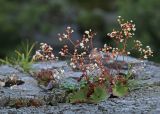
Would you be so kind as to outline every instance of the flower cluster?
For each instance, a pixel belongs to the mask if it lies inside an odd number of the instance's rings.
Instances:
[[[52,51],[53,51],[53,48],[49,45],[45,43],[41,43],[40,46],[40,50],[36,51],[36,53],[33,57],[33,59],[34,61],[39,60],[53,60],[57,58],[56,56],[55,58],[55,56]]]
[[[109,36],[112,38],[113,38],[117,41],[122,42],[124,41],[123,36],[123,35],[122,31],[117,31],[113,30],[112,32],[107,34]]]
[[[120,50],[117,48],[113,48],[112,51],[112,57],[114,58],[118,56],[119,54],[120,56]]]
[[[153,52],[150,47],[151,46],[147,46],[145,47],[147,48],[143,49],[144,57],[143,55],[144,59],[148,59],[149,56],[153,56]]]
[[[66,32],[67,33],[59,34],[58,34],[60,42],[61,41],[65,39],[69,41],[73,46],[73,52],[72,52],[68,49],[68,45],[66,43],[63,47],[59,53],[62,56],[70,56],[71,58],[70,66],[75,69],[77,68],[82,70],[83,69],[84,71],[85,67],[85,63],[86,65],[87,63],[86,57],[87,55],[93,47],[93,39],[96,34],[90,29],[91,30],[85,31],[85,32],[83,36],[80,40],[74,41],[73,41],[71,37],[74,30],[70,27],[67,27]],[[80,51],[77,49],[81,49],[81,51]]]
[[[132,37],[134,34],[135,29],[136,31],[135,25],[132,20],[130,22],[126,21],[128,22],[124,22],[124,18],[123,20],[121,17],[120,15],[117,20],[118,21],[121,28],[121,30],[119,31],[114,30],[110,33],[107,34],[107,35],[115,40],[115,42],[119,43],[120,42],[126,42],[127,39]]]
[[[93,50],[93,39],[96,34],[97,33],[94,33],[91,29],[86,31],[85,32],[85,36],[84,34],[81,42],[82,43],[86,45],[85,49],[86,48],[92,48]],[[86,43],[91,43],[89,45]]]
[[[61,47],[61,51],[58,53],[62,56],[66,56],[68,53],[68,46],[66,45],[64,45],[62,49]]]
[[[140,42],[142,41],[136,40],[134,40],[135,45],[135,49],[138,49],[138,51],[142,51],[142,46],[144,45]]]
[[[142,54],[144,59],[148,59],[148,57],[153,56],[153,52],[150,47],[151,46],[146,46],[145,48],[141,47],[144,45],[140,42],[142,41],[136,40],[134,41],[135,45],[135,49],[136,49]]]
[[[91,50],[89,56],[90,59],[95,61],[95,62],[99,61],[102,57],[102,55],[100,51],[96,48],[95,48]]]
[[[104,48],[102,48],[102,51],[106,53],[110,53],[110,50],[112,50],[112,47],[107,45],[108,44],[104,44]]]
[[[70,27],[67,27],[66,32],[67,33],[59,34],[61,33],[58,34],[59,38],[59,41],[62,41],[66,39],[70,39],[71,38],[71,34],[75,31]]]
[[[131,54],[130,51],[127,51],[127,43],[129,39],[133,37],[134,33],[135,29],[136,31],[135,25],[132,20],[130,22],[126,21],[124,21],[124,19],[119,16],[117,20],[118,21],[120,26],[120,30],[114,30],[110,33],[107,34],[108,36],[114,40],[116,47],[112,47],[104,46],[103,51],[104,51],[109,55],[110,55],[110,59],[112,59],[118,57],[118,55],[126,55],[126,56]],[[112,51],[111,52],[111,53],[112,54],[108,54],[108,50]],[[122,48],[117,48],[120,47]]]
[[[79,50],[75,49],[73,55],[71,55],[71,61],[70,66],[75,69],[75,68],[82,69],[84,68],[85,60],[85,58],[86,52],[77,53],[79,52],[77,51]]]
[[[94,63],[87,65],[86,68],[86,75],[96,76],[101,74],[101,69],[99,68],[97,63],[92,64]]]
[[[123,31],[125,36],[128,38],[133,36],[135,34],[131,32],[136,30],[135,26],[136,25],[132,23],[132,21],[129,22],[124,23],[122,24],[121,22],[121,27]]]

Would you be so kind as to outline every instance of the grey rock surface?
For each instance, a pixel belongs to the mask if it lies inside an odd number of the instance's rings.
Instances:
[[[0,75],[4,75],[9,74],[18,73],[19,71],[7,65],[2,65],[4,66],[0,66]]]
[[[40,62],[32,64],[32,67],[30,67],[34,70],[38,70],[50,68],[48,69],[61,68],[62,68],[66,70],[71,70],[68,66],[66,62],[64,61],[50,61],[48,62]]]
[[[59,93],[60,90],[53,93],[49,93],[38,85],[37,80],[32,76],[28,74],[19,72],[19,71],[15,69],[8,66],[1,66],[0,69],[0,74],[1,72],[0,79],[4,79],[9,77],[13,75],[13,74],[17,76],[20,80],[24,81],[24,84],[20,85],[14,85],[10,87],[0,87],[0,107],[10,106],[10,104],[14,104],[19,100],[26,100],[26,99],[30,100],[34,99],[38,100],[43,104],[50,104],[48,103],[54,104],[58,102],[62,102],[62,98],[63,100],[65,97],[65,95],[64,90]],[[58,96],[60,97],[57,97]]]
[[[124,61],[128,63],[139,63],[142,62],[142,60],[137,59],[133,57],[130,57],[130,56],[121,56],[120,54],[115,60],[117,60],[117,61]],[[144,60],[143,60],[144,61]],[[146,61],[146,60],[145,61]]]
[[[27,74],[22,73],[13,68],[6,66],[0,66],[0,77],[4,76],[9,75],[16,72],[21,79],[25,81],[25,83],[24,84],[19,86],[15,86],[11,88],[5,88],[1,87],[0,90],[0,114],[32,114],[30,113],[37,114],[160,114],[160,66],[150,62],[140,63],[138,65],[137,61],[134,65],[132,70],[134,71],[135,77],[135,81],[137,82],[137,86],[135,86],[133,90],[126,96],[121,98],[111,98],[102,102],[98,104],[73,104],[63,103],[65,96],[65,92],[62,90],[56,90],[52,93],[44,91],[44,90],[37,85],[37,81],[34,78]],[[12,107],[8,106],[9,102],[17,98],[24,98],[31,99],[29,98],[38,99],[42,102],[42,106],[38,107],[22,107],[17,109]],[[76,76],[77,77],[81,75],[81,73],[77,73],[72,71],[71,70],[65,63],[62,62],[58,63],[58,61],[55,65],[55,63],[49,67],[56,68],[65,68],[67,72],[65,75],[69,76],[67,77],[72,77]],[[39,63],[35,65],[32,66],[38,70],[45,67]]]

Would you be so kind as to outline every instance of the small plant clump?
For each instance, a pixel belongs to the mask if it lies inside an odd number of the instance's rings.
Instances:
[[[17,108],[28,107],[32,107],[30,106],[34,107],[38,107],[42,106],[42,102],[40,100],[36,99],[18,99],[15,101],[11,101],[11,103],[9,105],[14,108],[15,108],[19,109]],[[12,104],[12,102],[13,102],[13,103]]]
[[[59,34],[61,33],[58,34],[60,43],[61,42],[65,42],[69,40],[70,44],[66,44],[62,47],[60,52],[58,53],[63,57],[70,57],[70,63],[69,65],[74,69],[78,69],[83,72],[83,75],[77,81],[81,84],[80,85],[79,89],[72,90],[68,97],[68,101],[72,103],[83,103],[81,102],[97,103],[106,99],[110,97],[121,97],[127,95],[129,91],[129,80],[132,74],[129,70],[131,70],[128,68],[128,74],[124,74],[120,72],[120,68],[118,63],[116,63],[118,56],[127,56],[131,54],[131,49],[128,49],[128,40],[133,39],[134,33],[135,29],[136,31],[135,25],[132,20],[130,21],[126,21],[119,16],[117,20],[120,26],[120,30],[114,30],[110,33],[106,34],[115,42],[115,47],[112,46],[105,43],[103,48],[98,48],[94,47],[93,43],[94,37],[96,34],[91,29],[84,32],[84,34],[81,39],[82,40],[75,40],[77,41],[72,40],[72,35],[74,31],[71,27],[67,27],[65,33]],[[33,60],[46,60],[55,59],[55,57],[52,53],[52,49],[49,45],[42,43],[41,46],[41,51],[37,51],[35,55],[33,56]],[[151,56],[153,56],[153,53],[150,47],[148,46],[147,45],[144,49],[142,43],[138,40],[134,40],[134,50],[138,50],[139,53],[140,51],[141,59],[146,59]],[[106,63],[110,63],[110,61],[115,61],[115,68],[117,71],[116,73],[112,73],[112,70],[105,66]],[[42,73],[45,78],[46,81],[51,80],[49,79],[53,77],[44,76],[49,73],[48,72],[47,70],[47,73]],[[74,49],[73,50],[69,50],[69,46]],[[43,80],[42,76],[41,75],[37,76],[39,77]],[[122,61],[125,63],[125,60]]]
[[[40,72],[36,73],[35,74],[36,77],[40,85],[41,84],[45,86],[49,85],[48,84],[51,80],[55,80],[55,78],[54,78],[52,70],[46,69],[48,70],[42,69]]]
[[[39,84],[44,86],[48,88],[46,89],[51,89],[55,86],[58,86],[58,81],[60,78],[59,74],[60,75],[63,74],[64,71],[60,69],[61,70],[55,69],[50,70],[52,69],[42,69],[42,70],[36,73],[34,73],[34,75],[38,81]]]
[[[31,64],[33,63],[32,59],[32,55],[31,57],[33,49],[35,46],[35,44],[34,43],[30,45],[27,41],[27,44],[23,44],[23,42],[21,48],[19,50],[15,50],[15,54],[14,52],[15,55],[12,55],[15,57],[7,57],[3,60],[4,59],[0,59],[0,63],[5,64],[14,65],[18,65],[22,68],[23,68],[24,71],[27,72],[31,69]]]
[[[11,75],[5,79],[0,79],[0,86],[5,87],[11,87],[12,89],[12,86],[15,86],[24,84],[25,82],[19,79],[19,77],[15,74],[13,74]]]
[[[24,81],[23,81],[19,79],[18,78],[16,75],[17,74],[14,74],[9,77],[8,78],[5,83],[5,86],[3,87],[10,87],[16,85],[20,85],[24,84]]]

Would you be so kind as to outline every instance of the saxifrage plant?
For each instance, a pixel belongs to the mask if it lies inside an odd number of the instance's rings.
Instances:
[[[70,93],[68,97],[68,101],[72,103],[80,103],[84,102],[97,103],[106,99],[113,96],[117,97],[121,97],[127,95],[129,91],[129,80],[132,73],[132,72],[129,71],[126,75],[122,73],[121,72],[121,68],[117,62],[117,59],[120,55],[124,58],[120,65],[122,66],[126,64],[130,66],[128,62],[127,64],[124,57],[129,55],[131,54],[131,50],[136,50],[140,53],[141,57],[140,58],[146,59],[151,56],[153,56],[153,52],[149,46],[147,46],[144,49],[142,43],[138,40],[134,40],[135,45],[134,45],[132,49],[128,49],[128,45],[127,44],[129,40],[133,39],[134,33],[135,29],[136,31],[135,25],[132,20],[130,21],[126,21],[119,16],[117,20],[120,26],[120,30],[114,30],[110,33],[106,34],[115,42],[115,45],[113,46],[106,44],[105,43],[103,48],[98,48],[94,47],[94,42],[93,44],[94,37],[96,34],[91,30],[87,30],[82,37],[81,40],[75,40],[77,41],[72,40],[72,35],[74,31],[71,27],[67,27],[66,32],[61,34],[58,34],[60,42],[69,40],[70,44],[65,44],[59,53],[61,56],[66,57],[70,57],[70,64],[69,64],[73,69],[77,69],[83,72],[82,76],[78,79],[78,82],[81,83],[83,82],[82,86],[81,86]],[[34,60],[42,60],[55,59],[55,56],[52,55],[52,51],[51,47],[46,48],[44,47],[48,45],[46,44],[41,48],[47,51],[46,52],[50,49],[51,49],[49,53],[42,53],[38,52],[33,56]],[[116,72],[114,74],[113,70],[106,66],[106,64],[111,63],[113,60],[114,62]],[[70,47],[74,50],[69,50],[71,49],[68,47]],[[130,70],[129,68],[128,66],[128,70]]]

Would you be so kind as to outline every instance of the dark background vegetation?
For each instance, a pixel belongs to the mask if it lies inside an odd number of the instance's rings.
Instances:
[[[160,0],[0,0],[0,58],[4,58],[6,56],[11,56],[16,48],[21,48],[21,42],[25,42],[27,38],[31,43],[36,41],[41,42],[47,42],[52,45],[57,49],[61,45],[57,41],[57,33],[62,32],[68,25],[74,28],[75,30],[74,38],[77,38],[81,36],[84,30],[92,29],[97,32],[96,45],[99,46],[105,42],[110,42],[107,38],[107,33],[117,26],[116,19],[119,14],[127,20],[133,20],[136,24],[137,31],[136,32],[135,38],[139,39],[145,43],[145,45],[150,45],[154,49],[155,53],[155,57],[151,59],[157,62],[160,62],[160,24],[159,26],[160,18]]]

